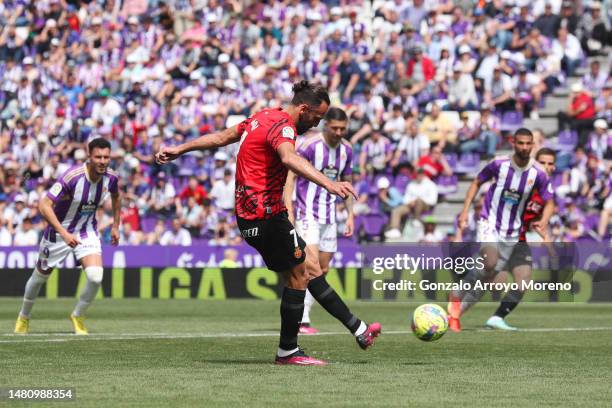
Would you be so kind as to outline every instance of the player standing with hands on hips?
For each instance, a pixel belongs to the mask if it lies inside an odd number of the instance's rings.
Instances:
[[[111,231],[111,243],[116,246],[119,241],[119,231],[121,202],[118,186],[118,176],[109,168],[111,144],[103,138],[96,138],[88,143],[88,162],[69,168],[40,200],[39,211],[49,224],[45,230],[40,245],[40,250],[35,269],[26,285],[22,307],[16,322],[14,333],[26,335],[29,331],[30,314],[36,298],[42,286],[48,279],[53,269],[72,252],[86,273],[87,281],[76,306],[70,317],[76,335],[87,335],[88,331],[84,324],[84,313],[93,301],[101,285],[103,273],[100,238],[97,229],[96,211],[110,194],[112,201],[113,223]]]
[[[268,268],[283,275],[286,280],[280,307],[281,321],[280,340],[276,358],[276,364],[305,365],[326,365],[325,361],[307,356],[297,345],[299,325],[303,315],[305,291],[307,287],[318,302],[353,334],[362,350],[370,347],[381,332],[380,323],[367,324],[353,315],[337,293],[330,287],[322,273],[318,258],[310,251],[289,220],[283,197],[283,190],[287,177],[288,169],[322,187],[329,193],[346,199],[349,195],[356,196],[351,183],[331,180],[295,152],[295,141],[297,136],[316,126],[328,111],[330,101],[326,88],[301,80],[293,86],[294,97],[285,109],[264,109],[237,125],[214,134],[203,136],[175,147],[163,147],[155,157],[160,164],[164,164],[190,151],[210,149],[240,142],[237,158],[235,202],[238,225],[245,240],[260,253]]]

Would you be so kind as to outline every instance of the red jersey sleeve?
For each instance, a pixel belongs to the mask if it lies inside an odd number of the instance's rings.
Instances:
[[[282,143],[288,142],[295,146],[295,141],[297,133],[296,129],[292,126],[285,120],[283,120],[271,128],[271,129],[266,136],[266,143],[272,147],[276,151]]]

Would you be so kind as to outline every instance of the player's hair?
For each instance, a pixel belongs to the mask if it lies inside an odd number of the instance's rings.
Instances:
[[[537,151],[536,156],[536,160],[539,159],[540,156],[547,155],[551,156],[556,159],[556,152],[552,149],[545,147],[542,148]]]
[[[528,136],[533,138],[533,134],[529,129],[525,128],[519,128],[514,134],[514,138],[518,137],[519,136]]]
[[[306,104],[313,107],[318,107],[324,102],[329,105],[330,101],[328,93],[326,88],[318,84],[313,84],[305,80],[301,80],[293,85],[292,90],[294,94],[291,104],[295,106],[302,104]]]
[[[96,138],[92,140],[88,143],[88,148],[89,154],[91,154],[95,148],[104,149],[109,148],[107,149],[111,149],[111,145],[109,141],[105,139],[100,137],[101,138]]]
[[[346,113],[343,109],[336,107],[331,107],[327,112],[325,118],[326,121],[334,120],[339,121],[347,121],[348,117]]]

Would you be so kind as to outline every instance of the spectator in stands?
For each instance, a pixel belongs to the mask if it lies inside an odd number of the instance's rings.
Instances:
[[[4,193],[0,193],[0,247],[6,247],[12,245],[13,235],[9,228],[10,224],[9,220],[5,216],[7,205],[7,198]]]
[[[13,241],[13,245],[18,246],[36,246],[38,242],[38,235],[37,231],[33,228],[32,219],[29,217],[25,217],[20,227],[18,227],[15,233]]]
[[[394,153],[391,165],[394,168],[401,164],[407,163],[414,168],[416,168],[416,164],[420,158],[428,154],[430,146],[429,138],[426,135],[419,133],[418,123],[414,120],[410,120],[409,122],[407,134],[403,135],[399,141],[397,148]]]
[[[229,168],[224,170],[223,178],[218,180],[214,181],[210,196],[217,208],[229,213],[233,212],[235,196],[235,183],[232,171]]]
[[[403,204],[403,196],[395,187],[390,185],[390,180],[386,177],[382,177],[377,180],[378,197],[381,202],[382,210],[386,213],[390,213],[394,209],[398,207]]]
[[[453,75],[449,82],[448,91],[448,104],[446,109],[451,110],[455,110],[460,112],[466,110],[474,110],[478,103],[475,85],[471,75],[462,71],[462,65],[456,64],[453,69]]]
[[[121,228],[120,243],[124,245],[131,245],[136,246],[141,245],[144,241],[144,234],[140,231],[133,231],[130,223],[125,223],[127,224],[123,224]]]
[[[387,165],[391,160],[393,152],[389,139],[382,135],[380,131],[374,131],[368,139],[363,143],[359,161],[360,173],[364,178],[367,175],[379,174],[384,173],[387,169]]]
[[[433,216],[425,216],[423,220],[424,227],[421,233],[417,236],[416,241],[422,243],[428,243],[430,244],[435,243],[439,243],[443,241],[445,237],[444,236],[437,227],[435,220]]]
[[[572,76],[581,63],[583,55],[581,46],[579,41],[572,33],[571,34],[565,26],[558,29],[557,36],[552,45],[552,51],[555,56],[561,60],[562,67],[567,76]]]
[[[502,72],[502,66],[500,64],[494,68],[492,77],[490,82],[485,83],[485,93],[484,98],[485,102],[493,107],[496,111],[503,112],[514,110],[515,108],[514,92],[512,86],[512,80],[510,76]]]
[[[385,134],[389,136],[392,142],[396,143],[405,135],[407,122],[402,113],[402,107],[398,104],[393,104],[391,111],[391,115],[386,119],[384,123],[383,130]]]
[[[522,112],[525,116],[529,115],[531,119],[535,120],[539,119],[538,107],[539,105],[546,87],[538,75],[528,72],[526,66],[520,66],[518,70],[519,75],[513,78],[512,79],[512,84],[516,97],[516,110]]]
[[[476,124],[475,136],[483,145],[480,150],[480,152],[484,150],[486,154],[485,158],[489,159],[494,157],[498,142],[501,138],[501,124],[499,118],[491,113],[490,105],[484,104],[481,106],[480,117]]]
[[[187,199],[187,205],[179,210],[177,208],[177,214],[180,214],[180,217],[184,220],[185,224],[184,225],[190,233],[192,237],[199,237],[202,226],[202,218],[203,210],[202,205],[199,204],[194,196],[192,196]]]
[[[341,60],[333,77],[330,84],[329,91],[332,92],[337,91],[340,95],[343,101],[349,101],[350,97],[363,91],[364,83],[364,75],[356,61],[354,61],[352,53],[349,49],[343,49],[340,55]]]
[[[534,24],[535,27],[545,36],[549,38],[553,38],[556,34],[560,23],[560,19],[559,15],[553,13],[553,9],[552,2],[546,1],[545,3],[544,12],[538,16]]]
[[[456,130],[448,117],[441,114],[441,110],[438,104],[434,102],[429,105],[429,114],[424,117],[419,129],[419,133],[423,134],[428,137],[429,141],[432,146],[439,146],[448,150],[452,150],[457,141],[457,137]]]
[[[612,160],[612,136],[608,130],[608,125],[605,119],[597,119],[594,123],[594,132],[591,133],[587,146],[587,150],[594,155],[600,160]]]
[[[186,201],[188,199],[193,197],[196,203],[200,205],[203,204],[204,200],[208,198],[208,194],[202,185],[198,181],[197,177],[193,176],[189,176],[188,185],[183,188],[178,197],[180,202]],[[177,208],[181,205],[177,202]]]
[[[149,210],[159,214],[164,218],[167,219],[174,217],[175,211],[175,200],[176,192],[174,186],[168,182],[167,176],[164,172],[160,172],[157,176],[157,179],[155,185],[151,191],[147,204]]]
[[[230,248],[224,251],[224,257],[219,264],[220,269],[221,268],[235,268],[240,267],[240,264],[237,262],[238,258],[238,251],[234,249]]]
[[[417,178],[410,182],[406,189],[403,202],[403,205],[395,208],[391,213],[391,218],[389,228],[385,233],[385,237],[389,239],[396,239],[401,237],[401,233],[400,229],[403,218],[410,215],[414,220],[420,221],[422,213],[431,209],[437,204],[438,198],[438,191],[437,186],[426,174],[424,168],[417,168]]]
[[[557,115],[559,130],[567,129],[576,130],[579,135],[579,146],[584,147],[587,141],[588,133],[592,129],[595,116],[595,108],[593,99],[588,91],[584,89],[581,83],[577,82],[571,86],[571,97],[569,106],[566,112],[559,111]]]
[[[416,45],[411,51],[411,57],[407,65],[407,77],[412,81],[412,94],[415,95],[420,93],[429,87],[435,76],[435,67],[432,60],[428,57],[423,55],[423,47],[420,45]]]
[[[442,149],[439,145],[434,147],[432,147],[429,154],[421,157],[417,163],[417,167],[422,169],[427,177],[434,181],[441,175],[449,176],[453,174],[453,172],[448,163],[445,157],[442,153]]]
[[[589,56],[596,55],[602,52],[604,47],[610,44],[610,21],[602,16],[602,6],[600,2],[596,1],[592,1],[587,5],[590,11],[581,15],[579,26],[581,33],[582,31],[581,41],[582,47]]]
[[[594,95],[600,94],[604,88],[609,76],[607,72],[601,71],[600,66],[600,62],[597,60],[593,60],[590,64],[590,70],[583,76],[582,81],[583,87],[590,90]]]
[[[192,243],[192,238],[187,229],[183,228],[183,220],[177,217],[172,219],[172,225],[170,230],[166,230],[161,236],[159,240],[159,245],[169,245],[190,246]]]

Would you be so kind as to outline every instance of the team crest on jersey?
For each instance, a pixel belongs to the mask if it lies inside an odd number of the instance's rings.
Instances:
[[[293,140],[295,137],[295,133],[292,127],[288,126],[282,129],[282,135],[284,138],[288,138]]]
[[[251,123],[251,130],[255,130],[259,125],[257,120],[253,120]]]
[[[302,249],[300,247],[296,247],[294,252],[294,256],[296,259],[300,259],[302,257],[303,253]]]

